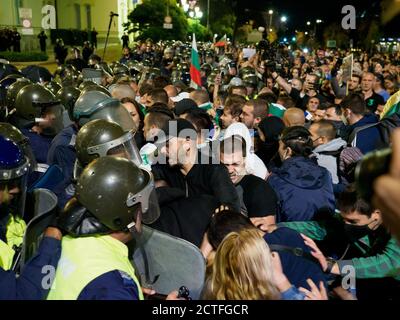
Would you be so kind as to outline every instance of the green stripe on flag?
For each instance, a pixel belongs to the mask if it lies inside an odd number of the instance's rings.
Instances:
[[[200,71],[200,64],[198,52],[193,48],[192,47],[191,56],[192,54],[191,61],[192,65],[198,70]]]

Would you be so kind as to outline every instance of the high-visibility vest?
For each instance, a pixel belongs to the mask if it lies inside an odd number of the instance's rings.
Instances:
[[[11,215],[7,223],[6,233],[6,237],[7,243],[0,240],[0,267],[5,270],[9,270],[12,265],[15,252],[13,247],[18,247],[22,244],[24,235],[26,228],[26,224],[24,220],[17,216]]]
[[[58,264],[54,281],[47,297],[48,300],[76,300],[79,296],[81,292],[91,281],[108,272],[116,270],[124,272],[130,276],[137,286],[140,300],[143,300],[143,294],[139,283],[135,275],[134,269],[128,258],[128,249],[126,245],[108,235],[103,236],[98,236],[75,238],[68,236],[63,237],[62,242],[62,250],[61,257]]]

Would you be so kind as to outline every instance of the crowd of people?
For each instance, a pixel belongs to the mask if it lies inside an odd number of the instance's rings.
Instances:
[[[15,71],[3,76],[0,87],[0,299],[141,299],[155,293],[140,283],[128,256],[127,244],[142,233],[143,225],[188,241],[199,248],[207,263],[201,299],[314,300],[340,299],[349,300],[398,300],[400,296],[400,246],[396,238],[396,193],[393,185],[385,186],[391,191],[368,198],[359,192],[359,166],[365,155],[391,146],[391,133],[400,123],[396,107],[400,100],[400,53],[354,52],[352,73],[348,76],[341,64],[350,51],[319,48],[309,53],[262,41],[252,50],[226,43],[223,47],[198,42],[201,85],[194,83],[190,76],[191,44],[178,41],[155,42],[147,39],[131,48],[124,46],[121,60],[108,63],[102,60],[86,42],[82,52],[75,47],[71,57],[64,56],[50,81],[36,81]],[[57,197],[57,210],[51,211],[52,219],[36,252],[23,265],[17,260],[26,226],[37,213],[28,198],[37,188],[50,190]],[[53,286],[42,288],[41,269],[45,264],[56,268]],[[161,292],[169,299],[183,299],[179,291]],[[389,174],[396,178],[395,162]],[[165,253],[173,260],[175,251]]]
[[[20,44],[21,40],[21,36],[19,32],[18,33],[17,28],[0,28],[0,51],[8,51],[21,52],[21,46]]]

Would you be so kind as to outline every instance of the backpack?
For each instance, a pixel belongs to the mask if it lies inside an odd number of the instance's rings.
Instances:
[[[392,131],[396,128],[400,126],[400,114],[395,113],[390,116],[385,117],[378,122],[373,124],[368,124],[354,129],[350,135],[348,140],[351,145],[355,147],[356,138],[358,133],[369,128],[373,127],[377,127],[379,132],[380,137],[380,141],[377,149],[386,148],[390,146],[391,136]]]
[[[356,147],[341,147],[340,149],[333,151],[325,151],[319,152],[319,154],[332,156],[335,157],[337,166],[337,175],[339,180],[339,184],[345,184],[354,182],[355,178],[355,170],[359,161],[360,161],[363,156],[362,152]]]

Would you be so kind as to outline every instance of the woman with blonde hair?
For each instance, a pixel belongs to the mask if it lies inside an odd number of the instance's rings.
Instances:
[[[273,264],[271,252],[257,229],[244,229],[239,232],[232,232],[228,234],[218,248],[216,254],[206,281],[206,286],[203,295],[203,299],[228,300],[267,300],[280,299],[280,293],[274,282],[273,273]]]

